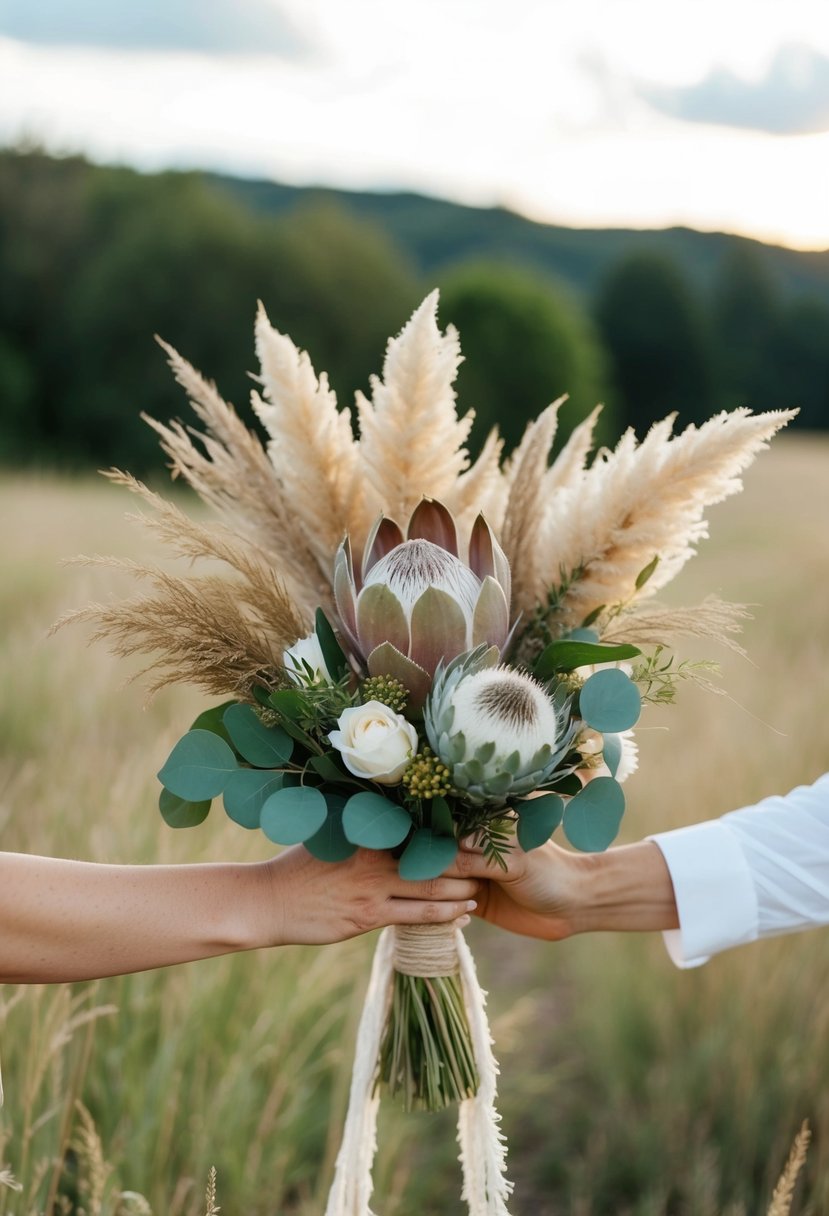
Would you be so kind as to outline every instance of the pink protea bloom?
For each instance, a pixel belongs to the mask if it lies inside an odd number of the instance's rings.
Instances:
[[[400,680],[409,691],[411,708],[422,707],[437,665],[486,642],[502,651],[510,630],[510,565],[482,514],[476,518],[462,558],[455,521],[447,508],[435,500],[423,499],[411,516],[405,536],[396,522],[381,516],[367,541],[359,575],[356,569],[347,537],[336,555],[334,584],[337,607],[344,634],[357,658],[364,663],[371,675],[390,675]]]

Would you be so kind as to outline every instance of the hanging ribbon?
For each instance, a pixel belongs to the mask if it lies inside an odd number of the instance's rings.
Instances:
[[[477,1095],[459,1104],[458,1137],[463,1175],[462,1197],[468,1206],[469,1216],[509,1216],[506,1203],[513,1186],[505,1177],[506,1144],[495,1105],[498,1069],[485,1009],[485,995],[478,982],[474,960],[460,930],[448,925],[384,929],[379,939],[358,1032],[347,1116],[325,1216],[375,1216],[369,1205],[373,1187],[372,1169],[376,1148],[376,1126],[380,1098],[374,1091],[382,1035],[390,1007],[394,970],[417,975],[449,974],[459,970],[479,1080]]]

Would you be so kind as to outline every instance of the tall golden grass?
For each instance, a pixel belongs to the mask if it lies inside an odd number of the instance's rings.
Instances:
[[[829,1211],[829,938],[820,932],[760,943],[683,974],[672,967],[658,939],[593,937],[552,945],[507,938],[475,924],[469,934],[490,998],[517,1216],[753,1216],[768,1209],[795,1133],[806,1118],[815,1133],[798,1192],[780,1191],[775,1211]],[[367,975],[370,940],[314,951],[298,948],[227,958],[84,986],[0,989],[0,1052],[7,1100],[0,1114],[0,1216],[79,1211],[107,1216],[200,1216],[208,1206],[247,1216],[317,1216],[323,1209],[344,1110],[355,1025]],[[176,834],[157,816],[154,773],[184,726],[205,704],[196,692],[171,688],[145,707],[141,689],[124,685],[130,670],[70,630],[46,641],[47,627],[65,610],[118,590],[112,571],[59,566],[60,558],[82,551],[157,561],[150,538],[125,524],[126,494],[104,483],[6,476],[0,483],[0,665],[0,840],[3,848],[121,862],[265,857],[268,842],[213,815],[201,828]],[[624,838],[717,814],[819,776],[829,765],[829,685],[822,676],[829,654],[829,444],[823,439],[782,436],[747,474],[745,493],[712,511],[712,537],[670,591],[676,603],[694,603],[709,591],[756,605],[744,637],[751,662],[723,651],[723,698],[688,686],[676,707],[649,712],[639,731],[642,767],[629,784]],[[401,1216],[442,1216],[459,1211],[459,1181],[451,1118],[401,1115],[384,1112],[376,1196],[376,1210]],[[215,1163],[220,1199],[204,1188]]]

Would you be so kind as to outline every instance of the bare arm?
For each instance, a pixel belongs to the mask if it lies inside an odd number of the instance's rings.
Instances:
[[[636,931],[672,929],[678,927],[677,910],[670,874],[658,846],[647,841],[594,854],[571,853],[551,843],[525,854],[518,846],[508,856],[506,871],[487,862],[478,848],[464,847],[451,874],[471,876],[484,880],[477,897],[477,915],[512,932],[554,941],[588,931]]]
[[[467,878],[444,878],[428,883],[408,883],[397,876],[397,863],[389,855],[359,850],[352,858],[334,865],[318,861],[299,845],[264,863],[139,866],[110,865],[0,852],[0,983],[36,983],[76,981],[149,969],[257,947],[300,943],[317,944],[342,940],[386,924],[449,921],[464,915],[479,884]]]

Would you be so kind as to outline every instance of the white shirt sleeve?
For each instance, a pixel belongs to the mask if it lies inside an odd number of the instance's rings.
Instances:
[[[761,938],[829,924],[829,772],[812,785],[799,787],[787,795],[768,797],[756,805],[726,814],[720,819],[652,836],[666,860],[674,887],[680,928],[663,935],[672,960],[680,967],[696,967],[721,950]]]

